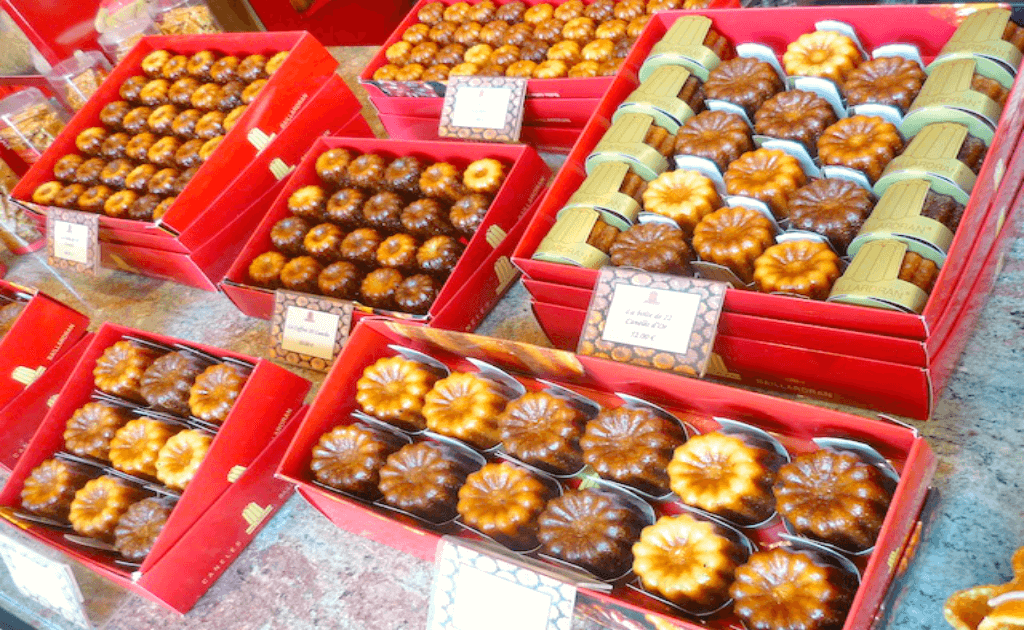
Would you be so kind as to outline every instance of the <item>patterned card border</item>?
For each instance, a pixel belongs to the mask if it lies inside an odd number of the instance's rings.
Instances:
[[[100,267],[101,256],[99,238],[99,215],[64,209],[50,208],[47,219],[47,236],[46,245],[47,257],[49,266],[59,269],[67,269],[95,275]],[[56,232],[58,223],[68,223],[86,226],[89,245],[86,252],[86,260],[85,264],[57,257],[55,253],[55,246]]]
[[[524,106],[528,79],[516,77],[455,76],[449,78],[440,120],[438,136],[468,140],[510,143],[519,142],[524,114]],[[464,127],[454,125],[452,121],[457,94],[461,88],[482,88],[511,88],[511,97],[509,101],[509,109],[506,114],[502,129]]]
[[[355,306],[352,302],[288,291],[278,290],[275,294],[275,302],[271,325],[271,344],[268,353],[268,358],[305,368],[327,373],[334,359],[338,357],[351,332]],[[331,360],[325,360],[321,358],[287,350],[283,346],[284,321],[288,308],[292,306],[337,315],[339,319]]]
[[[605,267],[601,272],[590,303],[584,329],[577,348],[578,354],[614,360],[619,362],[697,377],[704,377],[710,359],[728,284],[701,279],[654,273],[633,269]],[[620,285],[657,289],[697,295],[700,299],[686,354],[663,351],[643,346],[605,341],[604,334],[607,317],[616,289]]]
[[[65,619],[81,628],[91,628],[92,626],[82,607],[83,597],[73,573],[68,565],[48,558],[3,535],[0,539],[0,556],[7,566],[11,579],[23,594],[45,608],[55,611]],[[44,585],[46,595],[40,594],[38,590],[41,585],[26,583],[26,576],[14,569],[22,568],[25,563],[33,565],[40,571],[47,571],[52,578]],[[34,571],[33,575],[39,574]]]

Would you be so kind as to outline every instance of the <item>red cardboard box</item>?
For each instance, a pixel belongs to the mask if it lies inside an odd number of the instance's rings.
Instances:
[[[493,306],[516,277],[508,256],[526,226],[530,212],[548,179],[548,168],[533,149],[524,145],[505,145],[478,143],[431,142],[321,138],[313,144],[235,261],[222,284],[223,291],[247,315],[269,319],[273,315],[274,291],[249,285],[248,266],[256,256],[272,249],[270,231],[275,223],[290,214],[286,204],[290,194],[301,187],[321,182],[315,172],[315,158],[330,148],[345,147],[360,153],[377,152],[391,156],[414,155],[426,162],[449,161],[462,169],[477,158],[492,157],[512,165],[502,186],[496,194],[480,228],[468,244],[458,263],[439,293],[427,316],[428,320],[441,320],[460,330],[472,329]],[[456,293],[465,298],[455,301]],[[471,303],[476,311],[466,307]]]
[[[292,491],[291,485],[275,481],[271,475],[299,421],[310,382],[286,370],[261,359],[107,323],[92,338],[52,408],[47,413],[0,494],[0,516],[39,540],[71,556],[89,568],[123,586],[182,613],[194,604],[266,521],[266,517],[283,504]],[[63,447],[64,426],[75,410],[89,401],[94,388],[92,372],[102,351],[126,335],[140,336],[169,346],[180,342],[216,356],[236,358],[255,366],[190,485],[185,489],[148,557],[136,570],[115,563],[110,555],[68,543],[60,532],[21,520],[11,512],[20,508],[21,487],[31,470]]]
[[[84,128],[99,125],[99,112],[106,103],[118,99],[118,89],[126,78],[141,73],[140,62],[152,50],[165,49],[186,55],[205,49],[239,56],[288,50],[288,59],[270,79],[209,160],[205,162],[162,219],[156,223],[100,216],[101,242],[189,255],[220,232],[224,215],[236,216],[240,207],[249,209],[266,190],[232,186],[236,180],[248,181],[257,171],[267,170],[281,153],[308,143],[310,137],[343,130],[355,136],[373,136],[360,114],[361,105],[344,83],[333,75],[338,63],[309,33],[251,33],[192,36],[145,37],[123,60],[84,107],[74,117],[39,161],[28,171],[11,195],[33,211],[45,214],[48,208],[30,203],[32,191],[40,184],[52,179],[52,167],[66,153],[76,153],[75,138]],[[216,282],[195,277],[195,273],[183,271],[170,278],[214,291]],[[152,265],[143,257],[126,263],[139,273],[147,273]],[[166,269],[153,269],[155,277],[168,277]],[[267,150],[278,139],[274,152]]]
[[[760,426],[787,442],[842,436],[871,444],[901,471],[901,478],[877,543],[862,570],[863,580],[844,627],[849,630],[868,627],[882,600],[895,568],[889,565],[890,556],[897,556],[912,530],[937,463],[927,443],[913,429],[704,382],[608,361],[511,342],[372,319],[360,323],[331,371],[281,463],[277,475],[297,484],[300,493],[339,527],[431,560],[440,535],[413,523],[398,521],[393,515],[310,484],[308,472],[311,450],[321,435],[335,426],[351,422],[350,412],[356,409],[355,386],[364,369],[381,357],[394,355],[388,344],[400,344],[438,358],[455,369],[473,369],[464,359],[471,356],[515,372],[522,379],[541,379],[561,383],[586,395],[604,400],[613,392],[629,393],[655,403],[683,418],[723,416]],[[623,588],[606,595],[583,589],[582,593],[609,606],[662,616],[662,611],[650,611],[644,601]],[[670,617],[681,628],[698,628],[697,622]]]

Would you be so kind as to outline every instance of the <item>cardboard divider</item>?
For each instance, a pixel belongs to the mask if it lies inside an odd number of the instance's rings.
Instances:
[[[278,476],[297,484],[301,494],[340,527],[427,559],[433,557],[439,534],[311,484],[309,470],[312,447],[323,433],[338,425],[351,423],[350,412],[355,409],[355,385],[363,370],[381,357],[393,355],[388,344],[401,344],[435,357],[459,370],[467,367],[466,357],[478,358],[512,371],[525,380],[545,378],[599,399],[609,399],[611,392],[630,393],[659,405],[678,416],[701,421],[717,416],[746,421],[781,437],[791,449],[816,437],[841,436],[871,444],[898,469],[902,475],[874,550],[863,566],[864,580],[844,626],[848,630],[867,627],[878,609],[894,571],[887,563],[890,556],[902,549],[915,523],[937,463],[926,442],[912,429],[711,383],[520,343],[417,327],[376,319],[362,320],[333,367],[279,467]],[[583,595],[598,597],[609,606],[642,610],[660,618],[662,612],[649,609],[642,600],[623,588],[606,595],[583,589]],[[669,615],[670,622],[687,629],[701,627],[695,621]],[[713,627],[732,627],[726,619],[714,621]]]

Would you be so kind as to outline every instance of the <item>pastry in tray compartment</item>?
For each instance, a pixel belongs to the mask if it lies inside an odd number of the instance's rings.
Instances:
[[[107,199],[115,192],[110,187],[101,184],[92,186],[82,193],[77,202],[80,210],[87,212],[98,213],[102,213]]]
[[[416,255],[419,243],[415,238],[408,234],[400,233],[390,236],[382,241],[376,252],[377,263],[381,266],[395,268],[405,272],[413,271],[416,267]]]
[[[494,384],[477,374],[457,372],[444,379],[437,381],[425,397],[422,412],[427,428],[437,433],[462,440],[476,447],[485,449],[495,446],[500,440],[500,430],[497,421],[507,402],[506,398]]]
[[[159,166],[166,167],[174,166],[176,153],[182,144],[180,139],[172,136],[165,136],[156,141],[147,152],[147,157],[148,161]]]
[[[265,70],[268,75],[272,75],[280,69],[285,63],[289,57],[289,51],[285,50],[277,53],[270,57],[265,66]]]
[[[429,239],[421,245],[417,252],[417,264],[421,270],[440,278],[446,277],[454,268],[462,252],[463,248],[452,236],[440,235]]]
[[[341,259],[340,247],[345,235],[339,226],[329,223],[322,223],[310,229],[304,237],[303,244],[306,252],[324,264],[328,264]]]
[[[170,87],[168,93],[168,99],[171,104],[186,108],[190,107],[192,94],[202,85],[198,80],[192,77],[182,77],[174,82]]]
[[[133,401],[144,402],[139,388],[142,375],[159,355],[157,351],[126,340],[121,340],[108,347],[97,360],[93,372],[95,385],[101,391]]]
[[[687,120],[676,133],[675,146],[675,154],[686,155],[708,159],[715,163],[719,170],[724,172],[730,163],[754,148],[749,125],[737,114],[721,111],[706,110]]]
[[[55,164],[53,170],[54,177],[61,182],[66,183],[74,182],[75,171],[85,162],[85,158],[76,154],[69,154],[61,157]]]
[[[190,105],[194,108],[205,111],[209,111],[217,109],[222,97],[222,91],[221,86],[215,83],[206,83],[197,88],[190,98]]]
[[[161,77],[170,81],[176,81],[186,75],[188,59],[185,55],[173,55],[163,66],[160,73]]]
[[[342,188],[331,195],[326,204],[325,213],[326,219],[343,227],[355,227],[362,223],[362,207],[365,202],[367,195],[358,188]]]
[[[538,518],[553,494],[553,490],[539,478],[525,469],[504,462],[488,464],[468,476],[465,483],[459,490],[457,508],[463,523],[479,531],[500,543],[515,549],[528,549],[537,545]]]
[[[463,62],[466,46],[456,43],[450,43],[442,47],[435,55],[435,62],[439,64],[444,64],[452,67]]]
[[[267,57],[261,54],[252,54],[243,58],[238,65],[237,70],[237,75],[239,79],[245,82],[250,83],[256,80],[266,78],[268,75],[266,71]]]
[[[212,111],[204,113],[196,123],[194,130],[195,136],[200,139],[208,140],[224,133],[223,124],[225,113],[218,111]]]
[[[834,282],[840,276],[838,255],[824,242],[808,240],[799,240],[776,244],[770,247],[754,261],[754,282],[758,290],[767,293],[776,292],[800,295],[813,299],[824,300],[828,295]]]
[[[584,460],[603,478],[634,487],[644,492],[659,496],[669,493],[669,480],[667,469],[674,449],[685,441],[685,434],[679,423],[660,416],[646,408],[619,407],[614,409],[605,409],[594,419],[586,424],[584,436],[580,439]],[[636,467],[636,461],[646,462],[643,467]]]
[[[414,156],[403,156],[392,161],[383,172],[383,186],[393,192],[406,195],[418,195],[420,191],[418,183],[423,167],[419,159]]]
[[[385,233],[389,233],[401,230],[401,216],[404,204],[401,197],[396,193],[388,191],[376,193],[365,201],[362,207],[362,212],[364,223]]]
[[[927,259],[912,251],[907,251],[904,256],[898,276],[899,279],[913,284],[929,295],[933,288],[939,272],[939,268],[934,261]]]
[[[296,216],[317,223],[323,220],[327,197],[325,190],[318,185],[306,185],[291,193],[287,201],[287,208]]]
[[[181,427],[150,418],[138,418],[129,422],[118,430],[111,442],[109,458],[114,467],[120,471],[135,475],[156,476],[156,464],[159,451],[170,437],[177,433]]]
[[[629,570],[632,562],[631,547],[639,537],[644,523],[632,507],[612,493],[589,488],[567,491],[561,496],[550,500],[538,519],[538,539],[541,544],[541,552],[583,568],[604,579],[611,579],[621,576]]]
[[[86,483],[75,495],[70,507],[69,520],[75,531],[80,535],[98,539],[112,543],[116,523],[131,505],[144,497],[144,492],[138,487],[110,475],[103,475]]]
[[[145,84],[140,91],[138,99],[141,104],[150,107],[154,107],[168,103],[168,94],[170,86],[170,82],[165,79],[154,79]]]
[[[697,171],[681,170],[663,172],[649,183],[643,194],[643,207],[645,211],[655,213],[672,219],[689,236],[698,222],[705,216],[721,206],[721,200],[712,181]]]
[[[357,425],[337,426],[321,436],[311,452],[310,470],[316,480],[335,489],[367,499],[376,499],[380,494],[378,487],[380,470],[385,464],[389,456],[405,444],[401,439],[385,432]]]
[[[156,221],[160,220],[169,210],[176,200],[176,197],[166,197],[161,199],[157,206],[153,210],[153,220]]]
[[[298,256],[304,254],[304,240],[311,227],[304,219],[294,216],[288,216],[275,223],[270,232],[270,238],[273,246],[285,254],[292,256]]]
[[[400,217],[401,227],[414,236],[423,239],[429,238],[435,235],[451,234],[453,229],[448,219],[448,211],[441,203],[434,199],[426,198],[416,200],[403,209]]]
[[[163,201],[159,196],[148,193],[140,196],[129,210],[129,218],[137,220],[150,221],[154,221],[154,214],[156,210]]]
[[[704,218],[695,229],[693,237],[693,247],[702,260],[725,266],[734,272],[741,281],[748,283],[753,280],[753,262],[769,247],[775,243],[775,229],[770,219],[759,211],[741,206],[722,208]]]
[[[191,56],[186,66],[186,70],[189,75],[201,81],[206,81],[210,79],[209,74],[210,70],[217,59],[217,55],[208,50],[204,50],[196,53]]]
[[[173,194],[176,188],[176,182],[179,174],[177,170],[173,168],[164,168],[153,175],[147,183],[147,191],[162,197]]]
[[[386,267],[382,267],[369,272],[362,281],[360,288],[360,301],[373,308],[389,310],[395,310],[395,294],[404,278],[401,272],[396,269]]]
[[[479,229],[487,212],[491,200],[487,196],[477,193],[472,193],[459,198],[451,207],[448,214],[449,221],[460,235],[469,238]]]
[[[821,30],[803,34],[795,41],[788,45],[782,59],[783,66],[788,75],[821,77],[835,81],[839,86],[862,60],[862,55],[856,44],[851,38],[836,31]]]
[[[45,205],[55,205],[56,198],[60,194],[64,187],[59,181],[47,181],[35,188],[32,194],[32,202]]]
[[[317,283],[320,293],[327,296],[341,299],[354,300],[358,298],[363,275],[357,266],[347,261],[337,261],[324,268],[318,277]]]
[[[347,176],[351,185],[370,191],[375,190],[380,187],[388,162],[386,158],[379,154],[373,153],[367,153],[357,157],[351,161],[347,169]]]
[[[203,366],[196,360],[183,352],[170,352],[156,359],[144,372],[140,384],[140,390],[143,397],[152,407],[183,416],[189,413],[189,391],[196,377],[203,371]]]
[[[690,263],[694,257],[692,251],[686,242],[684,232],[675,226],[657,222],[633,225],[627,230],[618,234],[609,250],[612,266],[631,267],[653,272],[687,276],[690,272]]]
[[[769,630],[787,630],[795,628],[810,630],[839,630],[843,625],[857,589],[857,582],[845,572],[816,558],[811,552],[783,547],[776,547],[752,554],[746,563],[736,569],[734,582],[730,588],[730,594],[734,599],[733,609],[747,628]]]
[[[458,492],[472,468],[468,460],[462,459],[436,442],[420,442],[406,445],[388,457],[386,462],[379,472],[379,487],[384,503],[434,523],[442,523],[452,519],[457,515]]]
[[[432,164],[423,171],[419,180],[419,188],[424,195],[451,203],[456,201],[466,193],[462,181],[462,172],[452,164],[445,162],[438,162]]]
[[[998,104],[1000,108],[1004,107],[1010,91],[997,81],[977,73],[972,76],[970,87],[971,90],[985,95]]]
[[[147,120],[147,124],[150,130],[154,133],[162,135],[167,135],[171,133],[174,120],[180,112],[178,108],[172,104],[165,104],[154,108]]]
[[[835,111],[826,99],[813,92],[802,90],[789,90],[775,95],[766,101],[754,114],[754,127],[756,133],[774,138],[801,143],[812,154],[816,147],[816,140],[828,126],[834,124],[837,120]]]
[[[54,205],[64,208],[74,209],[78,207],[78,199],[87,189],[82,184],[72,183],[64,186],[54,199]]]
[[[140,67],[147,76],[152,77],[157,77],[161,75],[164,64],[172,58],[172,53],[166,50],[159,49],[151,52],[146,55],[141,62]]]
[[[10,302],[0,308],[0,339],[11,330],[23,311],[25,310],[27,304],[23,302]]]
[[[897,128],[892,124],[876,116],[855,115],[838,121],[824,130],[817,142],[818,159],[823,166],[828,165],[842,166],[863,172],[871,182],[877,181],[887,164],[895,157],[901,153],[904,147],[903,140]]]
[[[55,458],[51,458],[44,461],[34,468],[25,479],[20,495],[22,507],[30,512],[44,517],[62,521],[67,519],[71,504],[76,492],[88,481],[96,475],[95,471],[84,465]]]
[[[468,190],[473,193],[493,194],[497,192],[504,180],[505,176],[504,165],[498,160],[491,158],[483,158],[470,163],[463,174],[463,183]]]
[[[239,81],[233,80],[221,86],[220,97],[217,101],[216,108],[225,114],[242,105],[250,103],[256,97],[261,86],[265,81],[261,80],[253,84],[253,90],[248,92],[248,87]]]
[[[99,180],[99,176],[107,162],[101,158],[94,157],[86,160],[76,169],[74,176],[74,182],[87,186],[92,186],[97,184]]]
[[[135,135],[130,139],[125,147],[125,157],[136,162],[146,162],[148,159],[148,151],[159,139],[158,135],[148,132],[142,132]]]
[[[426,274],[414,274],[403,279],[396,289],[394,297],[397,309],[404,312],[420,315],[425,315],[435,300],[442,285],[433,276]]]
[[[248,377],[232,364],[221,363],[209,367],[196,377],[191,387],[188,403],[192,416],[213,424],[222,424],[229,415]]]
[[[446,81],[449,75],[451,66],[444,64],[435,64],[426,68],[421,76],[421,80],[426,81]]]
[[[437,376],[433,370],[418,362],[396,356],[379,359],[373,365],[366,367],[357,383],[356,401],[366,413],[407,430],[420,430],[426,427],[426,421],[423,416],[422,411],[425,396],[432,388],[437,380]]]
[[[125,132],[118,132],[108,135],[100,147],[100,155],[109,160],[124,158],[126,154],[126,147],[132,136]]]
[[[217,83],[222,84],[237,80],[238,76],[237,72],[240,61],[238,57],[231,55],[219,58],[214,62],[209,71],[210,79]]]
[[[781,79],[775,70],[769,63],[755,58],[745,57],[737,57],[723,62],[710,72],[707,80],[704,84],[705,97],[729,102],[743,109],[751,119],[764,102],[784,89]]]
[[[160,534],[173,508],[167,501],[154,497],[150,497],[132,504],[119,520],[114,531],[114,547],[126,560],[140,563],[148,555]]]
[[[195,137],[196,127],[199,121],[205,113],[198,109],[191,108],[184,110],[177,115],[172,123],[172,132],[176,135],[184,139],[190,139]]]
[[[742,525],[751,525],[762,522],[775,512],[775,504],[772,488],[776,475],[775,466],[782,461],[774,452],[748,444],[743,438],[715,431],[692,437],[676,449],[668,468],[671,487],[683,503],[725,518]]]
[[[861,64],[848,76],[842,87],[848,106],[867,104],[877,104],[895,107],[902,113],[906,112],[920,91],[927,76],[917,61],[896,56],[874,58]]]
[[[138,198],[138,193],[128,190],[119,190],[106,199],[103,208],[103,212],[108,216],[115,218],[128,218],[131,210]]]
[[[126,114],[122,122],[122,127],[124,132],[135,135],[149,131],[148,126],[148,119],[153,110],[151,107],[141,106],[134,108]]]
[[[124,100],[118,100],[107,103],[101,110],[99,116],[101,123],[105,126],[112,129],[120,129],[123,120],[126,114],[132,109],[132,105]]]
[[[183,142],[175,152],[174,163],[179,167],[187,169],[197,166],[203,162],[200,153],[205,142],[204,140],[198,138],[194,138]]]
[[[724,176],[727,192],[732,195],[741,195],[761,201],[766,204],[777,219],[786,216],[789,196],[807,181],[799,161],[794,157],[780,150],[760,148],[744,154],[737,160],[730,164]]]
[[[501,433],[501,441],[505,451],[527,463],[556,474],[573,474],[582,467],[582,451],[579,443],[585,420],[584,414],[569,402],[545,392],[530,392],[509,403],[497,420]]]
[[[875,202],[870,192],[864,188],[848,180],[838,179],[815,179],[793,193],[789,200],[788,210],[791,228],[818,233],[827,238],[838,253],[845,254],[847,248],[874,207]]]
[[[633,545],[633,570],[646,589],[689,611],[705,612],[717,609],[728,601],[730,587],[736,570],[744,560],[745,554],[741,545],[725,535],[721,527],[709,521],[699,520],[687,514],[663,516],[653,525],[643,528],[639,541]]]
[[[342,148],[334,148],[326,151],[317,157],[315,164],[315,170],[319,178],[325,183],[335,187],[340,187],[345,185],[347,180],[347,169],[353,158],[352,152]]]
[[[75,145],[78,150],[85,155],[90,156],[96,156],[100,154],[101,147],[110,133],[102,127],[90,127],[76,134]]]
[[[341,254],[344,259],[364,267],[372,267],[376,265],[376,252],[382,240],[380,234],[374,228],[359,228],[349,233],[342,242],[341,249]]]
[[[164,484],[170,488],[180,490],[184,490],[193,479],[199,467],[207,454],[213,439],[210,435],[196,429],[187,429],[178,433],[167,440],[159,451],[156,466],[156,476]]]
[[[280,274],[288,260],[287,256],[279,252],[273,251],[260,254],[252,261],[248,269],[249,279],[259,286],[272,289],[280,286]]]
[[[120,98],[130,103],[135,104],[140,103],[140,95],[143,88],[150,80],[146,77],[141,75],[137,75],[128,78],[123,82],[119,88],[119,92]]]

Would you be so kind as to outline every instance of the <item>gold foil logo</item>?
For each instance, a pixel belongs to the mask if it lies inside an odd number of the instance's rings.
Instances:
[[[123,260],[119,255],[111,253],[110,257],[118,269],[128,272],[133,273],[137,273],[138,270],[133,267]]]
[[[58,394],[54,394],[48,399],[46,404],[47,408],[52,408],[56,403],[59,396]]]
[[[270,170],[277,180],[281,180],[288,176],[297,167],[287,165],[284,161],[279,158],[274,158],[269,165]]]
[[[236,465],[229,470],[227,475],[227,479],[229,483],[233,483],[239,480],[246,470],[246,466]]]
[[[709,375],[738,381],[742,380],[742,376],[738,373],[730,371],[725,363],[724,359],[719,354],[712,352],[710,356],[707,368],[707,374]]]
[[[498,259],[495,263],[495,271],[499,280],[499,284],[496,290],[496,294],[501,294],[511,283],[515,281],[518,275],[518,270],[507,257],[503,256]]]
[[[33,369],[23,366],[19,366],[12,371],[11,378],[15,381],[26,387],[35,382],[38,378],[42,376],[45,371],[44,367]]]
[[[255,147],[259,153],[263,151],[270,143],[274,138],[276,134],[267,134],[258,128],[254,128],[248,132],[247,139],[251,145]]]
[[[269,515],[273,510],[273,506],[268,506],[264,509],[255,503],[250,503],[243,509],[242,516],[249,526],[246,530],[246,534],[252,534]]]
[[[492,248],[496,248],[503,242],[507,235],[507,234],[499,225],[493,225],[486,231],[486,241]]]

